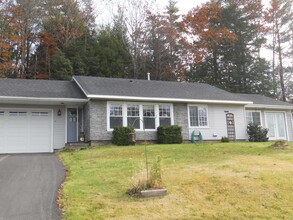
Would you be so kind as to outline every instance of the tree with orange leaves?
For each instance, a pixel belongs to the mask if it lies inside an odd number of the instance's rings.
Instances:
[[[270,86],[268,68],[268,63],[263,59],[259,57],[259,51],[264,42],[264,36],[265,30],[261,23],[263,9],[260,0],[255,1],[233,0],[215,1],[207,3],[190,11],[184,18],[182,24],[182,28],[187,37],[190,42],[190,72],[187,78],[192,81],[196,81],[205,82],[233,92],[257,93],[270,94]]]

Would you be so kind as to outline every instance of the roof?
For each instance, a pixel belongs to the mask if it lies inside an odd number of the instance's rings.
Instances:
[[[82,92],[78,87],[73,81],[68,81],[46,80],[42,80],[20,79],[14,79],[0,78],[0,97],[13,97],[36,98],[42,98],[75,99],[86,99],[85,95]]]
[[[258,94],[237,94],[242,98],[252,101],[254,105],[263,105],[280,106],[284,106],[293,107],[293,104],[291,103],[286,102],[278,100],[268,97]]]
[[[113,99],[141,100],[156,101],[179,101],[190,102],[195,101],[208,103],[221,103],[244,104],[252,103],[246,99],[229,92],[223,90],[207,84],[199,83],[188,83],[169,81],[142,80],[134,79],[109,78],[82,76],[74,76],[73,78],[81,88],[87,96],[88,98]]]

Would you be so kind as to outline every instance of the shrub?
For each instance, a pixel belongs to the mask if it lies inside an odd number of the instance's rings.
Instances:
[[[263,128],[259,125],[253,123],[249,123],[247,127],[247,132],[249,136],[249,141],[252,142],[264,142],[268,141],[267,132],[268,134],[268,129],[264,128]]]
[[[181,127],[176,125],[171,125],[173,126],[159,126],[157,130],[158,142],[160,144],[171,144],[182,143],[182,140]]]
[[[112,143],[121,146],[121,145],[125,146],[133,144],[130,140],[129,135],[130,133],[134,132],[134,131],[133,127],[128,127],[118,126],[114,128],[113,133]]]
[[[225,136],[224,135],[221,139],[221,142],[229,142],[229,138]]]

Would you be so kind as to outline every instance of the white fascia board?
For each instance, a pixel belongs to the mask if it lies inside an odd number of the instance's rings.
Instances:
[[[27,97],[9,96],[0,96],[0,100],[15,101],[19,100],[20,101],[26,100],[29,101],[44,101],[61,102],[77,102],[84,103],[88,101],[88,99],[84,99],[68,98],[47,98],[31,97]]]
[[[88,95],[86,91],[84,89],[79,83],[78,80],[77,81],[73,75],[73,79],[74,81],[82,91],[84,94],[84,95],[88,97]]]
[[[272,105],[256,104],[248,104],[250,105],[246,105],[245,108],[252,108],[267,109],[289,109],[287,110],[293,109],[293,104],[292,106],[282,105]]]
[[[120,96],[100,95],[88,95],[86,96],[90,99],[99,99],[116,100],[120,100],[139,101],[155,101],[172,102],[176,102],[195,103],[205,103],[224,104],[239,104],[244,105],[251,104],[254,102],[244,101],[239,101],[219,100],[210,100],[192,99],[188,99],[168,98],[160,98],[146,97],[142,97],[124,96]]]

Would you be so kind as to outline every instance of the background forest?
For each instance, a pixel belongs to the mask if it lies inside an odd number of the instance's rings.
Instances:
[[[204,82],[232,92],[251,93],[258,93],[291,101],[293,92],[293,13],[291,0],[271,0],[269,5],[265,7],[260,0],[213,0],[191,10],[186,14],[180,15],[175,0],[170,0],[167,6],[160,11],[153,0],[126,0],[111,4],[111,18],[105,23],[99,22],[99,15],[95,12],[92,0],[0,0],[0,77],[42,79],[70,80],[72,75],[79,75],[126,78],[146,78],[146,73],[151,73],[152,80],[171,80],[191,82]]]

